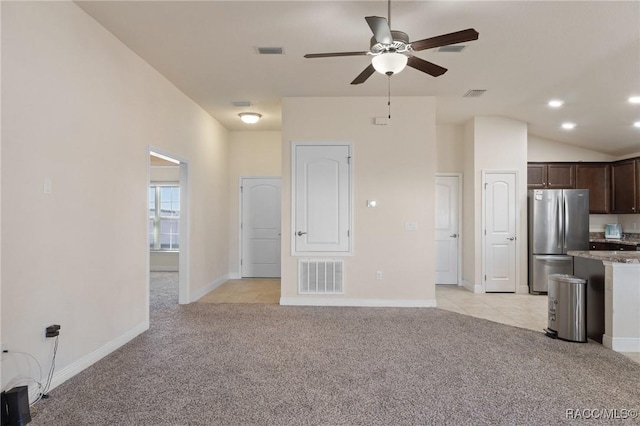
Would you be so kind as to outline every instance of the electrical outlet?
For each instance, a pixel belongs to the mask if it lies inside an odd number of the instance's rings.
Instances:
[[[405,230],[408,231],[413,231],[417,230],[417,223],[413,222],[405,222]]]
[[[383,278],[383,272],[381,271],[377,271],[376,274],[376,280],[382,280]]]

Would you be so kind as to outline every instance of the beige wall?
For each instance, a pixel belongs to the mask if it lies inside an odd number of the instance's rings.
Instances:
[[[527,292],[527,193],[526,188],[527,154],[527,123],[498,117],[476,117],[465,126],[465,175],[473,173],[473,178],[466,177],[463,192],[464,202],[463,223],[464,227],[463,272],[464,285],[471,290],[480,291],[482,284],[482,195],[482,173],[494,171],[515,171],[518,175],[517,216],[518,224],[516,246],[516,255],[518,259],[516,288],[518,292]]]
[[[213,119],[72,2],[2,2],[2,223],[2,341],[12,350],[32,353],[43,366],[48,365],[53,341],[43,339],[44,325],[56,323],[62,326],[54,387],[148,328],[148,251],[146,218],[148,185],[149,145],[189,162],[189,209],[191,266],[188,271],[190,293],[197,292],[228,273],[228,208],[227,132]],[[17,361],[3,355],[2,386],[19,376],[36,374]],[[43,195],[44,179],[52,180],[52,194]]]
[[[436,149],[436,169],[438,172],[457,173],[462,173],[465,167],[464,161],[465,157],[464,152],[465,147],[464,134],[464,126],[460,125],[438,124],[436,127],[436,138],[437,142]]]
[[[239,217],[240,213],[239,184],[241,177],[259,176],[263,177],[272,176],[281,176],[281,163],[282,139],[281,132],[271,131],[234,131],[229,134],[229,235],[229,269],[231,277],[240,278],[239,247]]]
[[[298,299],[296,282],[297,258],[291,255],[291,142],[353,142],[354,201],[353,256],[344,257],[346,278],[344,296],[334,296],[344,304],[365,304],[381,300],[389,304],[429,304],[435,301],[434,216],[435,133],[435,102],[433,98],[421,97],[399,97],[393,99],[393,115],[388,126],[373,125],[374,118],[387,116],[387,98],[328,98],[287,98],[283,99],[282,161],[283,191],[282,214],[282,297],[293,303]],[[418,222],[418,231],[404,231],[405,221]],[[380,205],[375,208],[366,208],[366,199],[376,199]],[[384,280],[375,280],[376,271],[383,271]]]
[[[584,161],[612,161],[616,159],[615,157],[607,154],[562,143],[530,135],[528,139],[527,150],[527,160],[530,162],[538,162],[565,161],[569,162]]]

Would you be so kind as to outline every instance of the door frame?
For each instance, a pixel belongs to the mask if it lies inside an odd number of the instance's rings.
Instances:
[[[520,273],[520,249],[522,238],[519,233],[520,229],[520,225],[519,186],[520,178],[518,170],[505,170],[501,169],[497,170],[486,169],[481,171],[481,227],[480,231],[481,235],[481,293],[486,293],[486,281],[484,278],[487,272],[486,261],[486,237],[485,233],[486,227],[486,185],[487,183],[486,176],[490,174],[513,174],[515,179],[514,185],[515,215],[515,266],[514,277],[515,283],[514,294],[518,293],[519,286],[518,282]]]
[[[179,276],[178,293],[178,304],[186,304],[190,303],[189,283],[189,271],[190,267],[189,254],[189,174],[188,161],[183,158],[149,144],[147,151],[147,158],[154,152],[171,158],[180,162],[179,167],[180,209],[179,234],[180,238],[178,274]],[[150,231],[148,218],[146,227],[147,229],[146,236],[147,242],[144,247],[147,247],[147,294],[146,303],[147,319],[149,319],[150,293],[150,251],[148,248],[148,240]],[[147,162],[147,194],[151,179],[151,167],[148,159]],[[148,217],[148,213],[149,199],[145,207],[145,217]]]
[[[241,280],[243,277],[242,267],[243,251],[243,228],[242,224],[243,214],[243,179],[279,179],[282,187],[282,176],[278,176],[274,175],[270,176],[262,176],[264,175],[256,176],[247,176],[243,175],[238,177],[238,202],[239,204],[238,213],[238,276]],[[282,228],[281,230],[281,245],[282,243]],[[281,193],[281,205],[282,203],[282,191]],[[281,268],[282,266],[282,258],[281,260]],[[282,212],[281,214],[281,220],[282,218]]]
[[[456,177],[458,182],[458,212],[457,216],[458,232],[458,242],[457,253],[458,257],[457,274],[457,286],[462,286],[462,256],[463,238],[462,227],[463,195],[463,173],[436,172],[436,177]]]

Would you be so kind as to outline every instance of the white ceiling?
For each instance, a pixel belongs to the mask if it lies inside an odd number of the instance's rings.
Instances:
[[[640,2],[577,1],[496,1],[393,1],[392,6],[392,28],[407,32],[412,41],[473,27],[481,34],[460,53],[418,52],[418,56],[448,68],[448,73],[435,78],[410,68],[391,78],[392,96],[437,96],[437,122],[460,124],[478,115],[497,115],[528,122],[530,134],[615,155],[622,155],[640,151],[640,128],[633,127],[633,123],[640,120],[640,105],[632,105],[626,100],[633,95],[640,96]],[[371,32],[363,17],[368,15],[387,16],[386,1],[301,1],[77,1],[82,8],[230,130],[279,130],[281,124],[280,101],[282,97],[317,96],[387,96],[387,77],[376,73],[362,85],[354,86],[349,83],[368,65],[370,58],[365,56],[311,59],[302,58],[305,53],[313,53],[368,50]],[[250,127],[240,122],[237,114],[248,109],[234,107],[231,101],[252,101],[254,110],[264,115],[262,121]],[[258,55],[255,47],[284,47],[285,55]],[[553,97],[565,100],[565,105],[556,111],[547,107],[546,102]],[[462,98],[469,89],[487,89],[481,98]],[[564,120],[577,123],[576,129],[566,132],[559,127]]]

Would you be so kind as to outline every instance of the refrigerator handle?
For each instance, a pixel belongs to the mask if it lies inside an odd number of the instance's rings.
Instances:
[[[559,199],[556,199],[557,211],[557,232],[558,230],[557,239],[557,248],[562,250],[564,253],[564,240],[565,236],[564,229],[564,209],[563,200],[564,198],[561,192]]]
[[[566,238],[567,230],[570,229],[570,220],[571,220],[567,203],[568,203],[567,198],[566,198],[563,193],[563,207],[564,227],[562,239],[562,251],[565,255],[567,251],[567,240]]]

